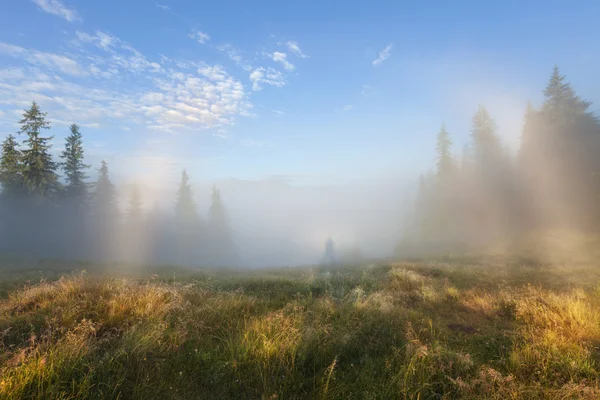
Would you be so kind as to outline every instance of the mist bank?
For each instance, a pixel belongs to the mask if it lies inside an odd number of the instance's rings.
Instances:
[[[480,105],[473,116],[469,143],[460,153],[454,150],[451,128],[442,124],[436,140],[434,167],[413,181],[405,175],[326,185],[295,184],[280,179],[203,181],[201,177],[190,177],[185,170],[171,180],[151,178],[143,182],[114,183],[107,162],[92,167],[85,164],[83,136],[75,123],[57,160],[51,151],[51,136],[43,135],[51,126],[35,102],[24,112],[18,136],[8,135],[3,143],[0,164],[0,251],[11,254],[141,264],[254,267],[321,263],[326,255],[329,262],[356,262],[366,258],[480,252],[500,244],[515,243],[532,231],[563,229],[597,233],[600,226],[600,121],[589,109],[591,102],[580,99],[556,67],[544,92],[543,105],[527,105],[518,152],[511,151],[497,134],[493,112]],[[88,178],[92,169],[99,170],[94,180]]]

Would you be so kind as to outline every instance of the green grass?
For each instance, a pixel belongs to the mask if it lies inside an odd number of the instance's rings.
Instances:
[[[127,266],[65,265],[50,261],[21,266],[6,261],[0,271],[0,399],[12,399],[446,399],[461,398],[600,399],[600,266],[589,263],[549,265],[498,257],[479,259],[473,257],[346,267],[327,270],[305,268],[240,271],[205,270],[200,272],[171,268],[128,271]]]

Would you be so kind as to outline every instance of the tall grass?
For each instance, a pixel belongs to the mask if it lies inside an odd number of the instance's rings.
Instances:
[[[529,265],[496,259],[443,262],[417,262],[334,269],[325,271],[309,269],[271,270],[246,274],[207,272],[174,278],[171,273],[125,278],[94,274],[71,274],[54,281],[22,285],[0,300],[0,399],[196,399],[200,398],[281,399],[442,399],[463,398],[600,399],[600,268],[595,265]]]

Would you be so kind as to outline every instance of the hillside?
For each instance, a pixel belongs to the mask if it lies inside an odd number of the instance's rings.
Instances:
[[[596,265],[525,265],[504,259],[407,262],[323,270],[308,268],[246,272],[201,272],[167,271],[120,278],[114,273],[74,272],[56,281],[16,283],[0,303],[0,397],[7,399],[90,398],[185,399],[208,398],[288,399],[521,398],[599,399],[600,393],[600,268]]]

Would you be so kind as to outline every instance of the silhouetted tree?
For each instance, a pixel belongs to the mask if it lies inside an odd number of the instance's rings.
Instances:
[[[95,185],[92,197],[92,222],[94,242],[92,252],[95,257],[103,259],[109,258],[113,258],[115,254],[118,229],[118,217],[119,213],[116,203],[116,193],[115,188],[110,179],[109,174],[108,164],[103,160],[100,167],[98,179]]]
[[[200,219],[197,213],[194,199],[187,172],[182,171],[180,184],[177,193],[175,208],[175,244],[174,248],[176,261],[185,264],[195,264],[199,263],[202,250],[200,241],[201,233]]]
[[[224,205],[223,205],[220,192],[216,187],[213,187],[211,200],[212,200],[208,216],[208,233],[210,241],[209,245],[210,257],[210,261],[220,265],[233,263],[235,259],[235,251],[232,240],[230,227]]]
[[[13,135],[8,135],[2,144],[2,154],[0,162],[0,182],[2,185],[2,193],[4,197],[15,197],[18,195],[22,194],[23,187],[22,166],[22,154]]]
[[[65,174],[66,184],[65,189],[65,193],[68,198],[75,200],[80,208],[84,208],[87,197],[87,185],[85,181],[87,177],[85,170],[91,166],[84,164],[84,152],[82,135],[77,124],[70,125],[70,134],[66,139],[65,148],[61,155],[62,161],[61,166]]]
[[[23,142],[27,146],[23,151],[22,166],[23,181],[30,194],[39,199],[53,196],[59,188],[58,177],[56,173],[57,165],[52,159],[50,152],[52,146],[48,143],[53,139],[53,136],[47,137],[41,137],[42,130],[50,128],[50,123],[45,119],[47,114],[42,112],[34,101],[29,109],[24,111],[23,117],[20,121],[21,127],[19,133],[26,134],[28,138]]]

